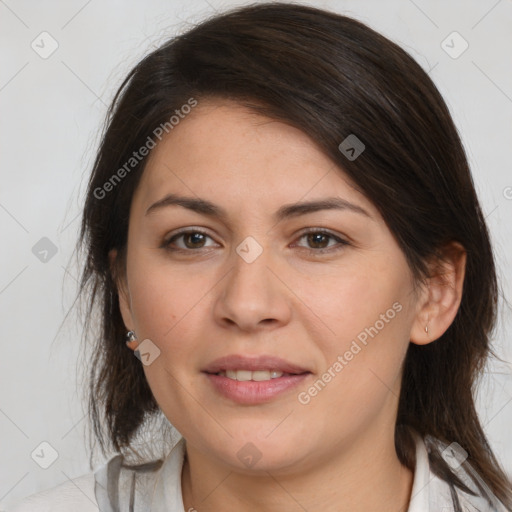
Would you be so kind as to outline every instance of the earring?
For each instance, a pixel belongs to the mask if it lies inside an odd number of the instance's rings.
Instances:
[[[425,331],[428,335],[428,323],[425,327]]]
[[[126,344],[128,344],[132,342],[137,340],[137,338],[134,331],[128,331],[128,333],[126,335]]]

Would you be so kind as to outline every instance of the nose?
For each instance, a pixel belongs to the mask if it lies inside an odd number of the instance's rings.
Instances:
[[[270,249],[266,248],[255,260],[245,259],[234,250],[231,269],[219,285],[214,311],[216,321],[224,327],[236,328],[246,332],[277,328],[289,322],[291,315],[291,294],[278,270],[271,260]]]

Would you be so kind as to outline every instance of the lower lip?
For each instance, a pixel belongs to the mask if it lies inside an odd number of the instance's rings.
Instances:
[[[266,381],[239,381],[218,375],[205,373],[215,390],[225,397],[241,404],[258,404],[267,402],[279,395],[294,388],[304,381],[311,373],[284,376]]]

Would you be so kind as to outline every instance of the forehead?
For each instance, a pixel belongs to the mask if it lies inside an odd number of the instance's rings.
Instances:
[[[279,121],[264,117],[238,104],[225,100],[202,102],[173,128],[152,151],[136,193],[138,203],[147,206],[169,192],[206,197],[215,202],[236,202],[241,209],[265,205],[275,211],[276,204],[305,199],[310,200],[334,195],[354,199],[372,213],[376,213],[374,208],[364,196],[355,190],[353,183],[346,175],[316,144],[308,135],[296,128]]]

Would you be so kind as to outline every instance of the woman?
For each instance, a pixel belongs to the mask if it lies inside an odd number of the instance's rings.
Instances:
[[[105,456],[109,447],[119,453],[93,473],[25,500],[14,511],[42,510],[161,511],[275,510],[370,511],[512,510],[511,485],[492,452],[475,410],[472,388],[491,351],[488,338],[495,319],[497,288],[493,253],[462,145],[444,101],[426,73],[401,48],[356,20],[313,8],[289,4],[257,4],[214,17],[157,49],[132,70],[115,97],[88,188],[81,234],[87,258],[81,282],[89,301],[89,327],[96,306],[102,323],[91,367],[90,417]],[[168,428],[141,444],[144,449],[162,445],[161,458],[141,455],[135,447],[153,418],[173,427],[179,440],[171,444]]]

